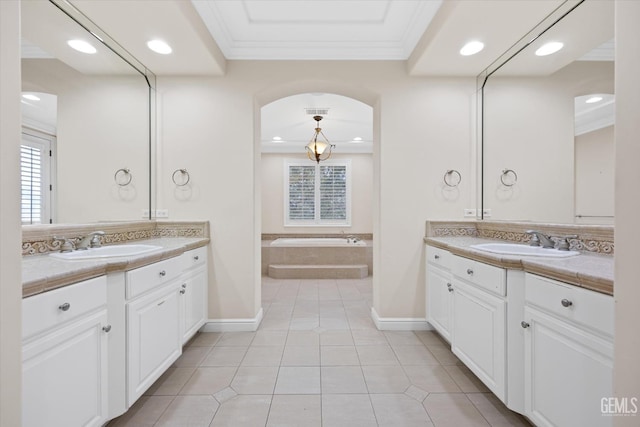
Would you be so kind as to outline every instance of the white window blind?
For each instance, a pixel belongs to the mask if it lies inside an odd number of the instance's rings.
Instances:
[[[40,138],[33,135],[23,134],[20,152],[21,192],[21,220],[22,224],[41,224],[50,222],[49,208],[50,192],[50,178],[49,174],[50,152],[50,140]]]
[[[289,162],[286,166],[286,172],[285,225],[333,225],[346,226],[350,225],[350,162],[335,162],[318,165]]]

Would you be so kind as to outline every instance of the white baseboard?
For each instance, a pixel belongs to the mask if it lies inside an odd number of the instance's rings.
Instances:
[[[257,330],[263,318],[263,310],[262,307],[254,318],[226,319],[208,319],[200,330],[202,332],[252,332]]]
[[[404,331],[433,330],[433,327],[427,322],[426,318],[380,318],[375,309],[376,308],[371,308],[371,315],[376,326],[379,330],[398,331]]]

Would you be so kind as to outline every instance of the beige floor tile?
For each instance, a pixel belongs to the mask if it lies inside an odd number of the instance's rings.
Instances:
[[[289,331],[286,342],[286,346],[319,346],[319,334],[314,331],[297,331]]]
[[[353,337],[350,331],[337,331],[329,330],[320,334],[320,346],[333,346],[350,345],[354,345]]]
[[[272,401],[267,423],[267,427],[319,427],[322,425],[321,414],[321,395],[274,395]]]
[[[211,350],[211,347],[193,347],[185,347],[181,356],[173,363],[172,367],[180,368],[191,367],[196,367],[200,365],[200,364]]]
[[[348,316],[349,325],[352,330],[366,330],[368,329],[373,330],[377,330],[375,325],[373,321],[369,315],[363,316],[358,315],[356,316]]]
[[[346,316],[334,316],[326,317],[320,316],[320,321],[319,326],[327,330],[346,330],[350,329],[349,323]]]
[[[355,346],[322,346],[320,349],[321,366],[360,366],[360,362],[356,350]]]
[[[290,325],[290,318],[275,318],[265,319],[260,324],[259,330],[278,330],[285,331],[289,329]]]
[[[486,427],[490,425],[464,393],[431,393],[425,400],[423,404],[435,426],[442,427]]]
[[[464,365],[445,365],[445,369],[464,393],[488,393],[490,391],[479,378]]]
[[[434,331],[415,331],[416,336],[420,339],[423,344],[427,346],[434,345],[446,345],[444,346],[450,345],[442,338],[438,332]]]
[[[179,395],[212,395],[221,390],[229,386],[236,372],[237,368],[233,367],[202,367],[197,368],[189,380],[181,390]]]
[[[220,346],[249,346],[251,343],[255,335],[255,332],[224,332],[215,345]]]
[[[212,332],[198,333],[194,336],[194,338],[189,342],[189,346],[200,346],[209,347],[215,345],[219,339],[222,335],[222,333]]]
[[[255,347],[249,347],[241,364],[241,366],[279,366],[281,361],[284,347],[282,346],[259,346]]]
[[[275,394],[320,394],[321,390],[320,385],[320,367],[281,367],[279,371],[275,390]]]
[[[208,427],[219,405],[217,401],[211,396],[177,396],[163,414],[154,427]]]
[[[253,340],[250,346],[284,346],[286,341],[288,331],[281,331],[261,330],[257,331]]]
[[[377,423],[368,394],[322,394],[322,413],[323,427],[377,427]]]
[[[467,397],[480,412],[492,427],[513,427],[511,426],[528,427],[532,425],[521,415],[509,410],[494,394],[489,392],[490,393],[468,393]]]
[[[239,366],[243,359],[247,351],[248,347],[244,346],[229,346],[227,347],[219,346],[213,347],[206,357],[201,363],[200,366]]]
[[[436,358],[442,365],[461,365],[463,364],[451,350],[447,345],[429,345],[428,349]]]
[[[404,370],[411,383],[417,387],[429,393],[452,393],[461,392],[459,387],[445,369],[441,366],[404,366]]]
[[[318,317],[306,318],[292,318],[289,324],[289,330],[298,331],[312,331],[320,325],[320,321],[319,321]]]
[[[362,366],[380,366],[385,365],[389,366],[394,365],[399,365],[399,362],[395,354],[389,345],[369,345],[361,346],[357,345],[356,348],[360,362]]]
[[[320,347],[316,345],[304,346],[292,346],[288,345],[284,347],[284,352],[282,357],[281,366],[320,366]],[[313,333],[317,335],[314,331]]]
[[[424,345],[420,344],[421,345],[392,345],[392,348],[398,359],[401,365],[418,365],[422,366],[429,365],[441,365],[435,357]]]
[[[323,394],[338,394],[361,393],[367,393],[367,389],[361,367],[357,366],[350,366],[324,367],[321,368],[321,382]]]
[[[423,345],[422,341],[418,337],[413,331],[385,331],[384,334],[389,342],[391,346],[408,345]]]
[[[216,413],[210,426],[211,427],[264,427],[267,421],[272,396],[259,396],[239,395],[221,404]]]
[[[367,329],[363,330],[353,330],[352,335],[356,346],[381,345],[388,345],[388,342],[383,332],[376,330],[372,330]]]
[[[370,397],[379,427],[432,427],[433,424],[421,403],[403,394],[372,394]]]
[[[410,385],[410,383],[402,368],[398,366],[362,366],[362,370],[365,378],[366,383],[369,393],[404,393]]]
[[[253,395],[268,394],[273,394],[278,373],[279,367],[240,367],[231,383],[231,387],[239,394]]]
[[[108,427],[150,427],[154,425],[174,399],[174,396],[142,396],[126,413],[110,422]]]
[[[195,367],[189,367],[187,368],[170,368],[143,394],[148,395],[162,395],[173,396],[177,395],[183,386],[185,385],[196,369]]]

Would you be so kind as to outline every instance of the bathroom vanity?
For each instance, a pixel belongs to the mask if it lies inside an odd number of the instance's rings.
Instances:
[[[143,243],[159,246],[158,250],[146,254],[70,261],[57,259],[49,255],[25,257],[23,267],[27,279],[24,288],[26,293],[39,292],[23,298],[23,426],[61,426],[76,425],[99,426],[125,412],[173,363],[182,353],[182,347],[203,325],[207,318],[207,237],[197,238],[150,238]]]
[[[470,232],[443,237],[429,236],[425,238],[426,250],[427,321],[450,343],[453,352],[507,407],[526,416],[537,426],[560,426],[564,425],[601,426],[611,425],[612,419],[601,414],[601,399],[612,396],[614,316],[612,257],[585,254],[559,259],[491,254],[477,249],[472,245],[491,242]]]

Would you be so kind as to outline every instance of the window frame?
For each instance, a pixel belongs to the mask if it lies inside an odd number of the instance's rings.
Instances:
[[[42,224],[50,224],[56,221],[55,201],[56,191],[55,174],[56,176],[56,142],[57,138],[53,135],[33,129],[27,127],[23,127],[21,137],[21,151],[23,146],[35,147],[40,145],[43,154],[41,160],[42,197],[41,212],[41,222],[23,222],[23,217],[22,188],[23,184],[21,179],[21,225]],[[22,158],[19,163],[22,175]]]
[[[323,161],[319,164],[316,163],[310,164],[310,161],[306,161],[287,159],[284,163],[284,227],[351,227],[352,189],[351,159],[337,160],[331,160]],[[346,218],[343,220],[324,220],[320,218],[321,211],[320,206],[321,193],[320,192],[320,175],[321,167],[330,165],[341,166],[345,166],[346,185],[345,189],[346,195]],[[314,192],[314,220],[296,220],[290,218],[289,204],[290,196],[289,190],[290,180],[289,170],[291,166],[315,167]]]

